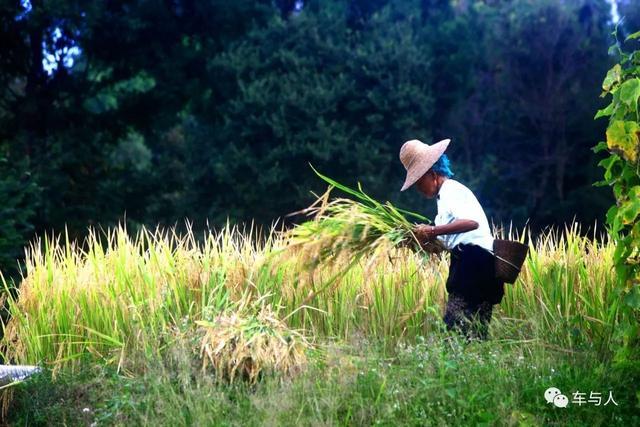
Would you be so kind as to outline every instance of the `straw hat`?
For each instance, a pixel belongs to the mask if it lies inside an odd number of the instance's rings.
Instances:
[[[400,191],[404,191],[412,185],[426,173],[437,161],[445,151],[449,145],[450,139],[444,139],[432,145],[425,144],[418,140],[410,140],[404,143],[400,150],[400,159],[407,172],[405,181]]]

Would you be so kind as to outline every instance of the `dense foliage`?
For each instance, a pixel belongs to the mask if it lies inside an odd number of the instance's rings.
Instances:
[[[640,97],[640,49],[626,54],[617,42],[611,49],[619,55],[621,61],[608,71],[602,85],[603,91],[602,96],[611,95],[612,99],[609,105],[596,113],[596,118],[609,116],[609,124],[606,131],[606,142],[599,143],[596,147],[596,151],[609,150],[609,156],[599,163],[605,170],[603,183],[612,187],[617,203],[610,208],[607,214],[607,222],[617,244],[614,256],[616,272],[620,282],[617,292],[621,299],[621,320],[617,334],[623,345],[618,353],[618,358],[622,361],[632,358],[640,358],[640,277],[640,111],[638,105]],[[640,39],[640,31],[627,36],[626,41]]]
[[[376,0],[247,1],[137,0],[120,1],[13,0],[0,5],[0,150],[2,177],[0,189],[1,270],[13,273],[24,243],[35,234],[68,228],[71,237],[84,234],[88,224],[112,225],[125,216],[130,225],[180,222],[185,216],[200,224],[255,219],[264,224],[309,204],[321,187],[307,162],[349,186],[360,180],[371,195],[431,216],[416,194],[399,194],[403,170],[396,156],[403,141],[416,137],[428,142],[450,136],[454,172],[477,192],[489,215],[500,221],[526,222],[539,226],[577,218],[587,224],[602,216],[611,202],[608,190],[591,188],[597,172],[590,150],[605,124],[589,120],[600,106],[595,89],[610,64],[606,52],[610,8],[605,0],[480,1]],[[629,1],[619,0],[619,10],[628,28],[639,28],[640,19]]]

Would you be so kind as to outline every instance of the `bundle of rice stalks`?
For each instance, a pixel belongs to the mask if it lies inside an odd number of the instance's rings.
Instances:
[[[359,183],[357,191],[321,174],[312,167],[315,173],[331,186],[326,193],[318,198],[310,207],[290,215],[304,214],[308,216],[313,216],[313,220],[302,223],[285,233],[285,241],[289,249],[302,250],[312,266],[334,260],[342,253],[346,253],[354,259],[386,247],[408,247],[415,251],[425,253],[436,253],[444,250],[444,246],[437,240],[426,243],[420,242],[413,231],[415,225],[406,218],[411,217],[425,223],[431,223],[429,219],[421,215],[394,207],[390,202],[380,203],[364,193]],[[354,197],[355,199],[343,198],[329,199],[330,193],[334,187]]]
[[[288,328],[268,306],[263,306],[257,315],[244,315],[242,311],[226,312],[217,316],[213,321],[197,321],[204,332],[201,347],[204,371],[210,364],[217,378],[231,383],[237,378],[247,381],[253,385],[263,373],[276,373],[289,376],[301,371],[307,361],[305,352],[309,347],[307,340],[300,334]]]

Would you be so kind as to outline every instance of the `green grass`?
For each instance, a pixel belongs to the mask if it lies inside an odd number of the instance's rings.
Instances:
[[[640,370],[617,370],[598,361],[597,355],[589,351],[569,353],[550,348],[539,342],[499,342],[464,344],[455,338],[435,333],[432,337],[401,344],[389,351],[377,344],[363,340],[350,342],[328,342],[313,352],[307,371],[288,380],[269,375],[253,386],[243,383],[227,384],[218,382],[190,362],[190,350],[183,343],[171,349],[163,360],[146,361],[144,374],[133,377],[119,376],[113,368],[83,362],[75,374],[65,371],[54,380],[44,374],[16,388],[11,422],[16,425],[49,425],[52,420],[70,425],[176,425],[435,425],[636,425],[640,420],[634,388],[640,377]],[[572,406],[562,409],[552,407],[543,400],[544,390],[553,385],[568,393],[574,391],[607,393],[610,389],[617,404]]]

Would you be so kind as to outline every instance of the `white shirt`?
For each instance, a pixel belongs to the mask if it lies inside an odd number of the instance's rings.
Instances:
[[[446,179],[441,186],[440,190],[437,197],[437,207],[438,213],[435,219],[436,226],[450,223],[457,219],[466,219],[476,221],[479,225],[477,229],[462,233],[436,236],[450,250],[461,243],[474,244],[482,247],[491,251],[493,250],[493,237],[489,227],[487,218],[479,202],[471,190],[464,185],[452,179]]]

